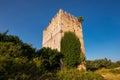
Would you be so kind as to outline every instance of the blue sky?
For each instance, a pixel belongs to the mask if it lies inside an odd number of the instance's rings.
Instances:
[[[114,61],[120,60],[120,0],[0,0],[0,32],[3,32],[9,29],[9,33],[7,34],[15,35],[19,36],[22,41],[31,44],[36,48],[39,49],[41,48],[42,40],[42,31],[47,27],[49,22],[52,18],[58,11],[61,8],[71,14],[77,17],[79,16],[83,16],[84,18],[84,22],[82,23],[83,27],[83,31],[85,47],[85,52],[87,59],[97,59],[106,57]]]

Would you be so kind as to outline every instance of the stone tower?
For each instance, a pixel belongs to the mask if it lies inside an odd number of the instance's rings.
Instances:
[[[81,24],[76,17],[73,16],[68,13],[67,13],[61,9],[59,11],[50,22],[48,26],[43,32],[43,38],[42,47],[49,47],[53,49],[58,49],[56,50],[60,51],[60,45],[61,39],[64,35],[64,33],[69,31],[74,32],[79,39],[80,43],[81,43],[81,47],[80,48],[83,54],[84,52],[85,54],[84,47],[83,37],[82,30],[82,26]]]

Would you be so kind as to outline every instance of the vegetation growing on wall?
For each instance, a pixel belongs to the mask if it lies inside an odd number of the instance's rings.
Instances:
[[[78,16],[78,21],[81,22],[85,21],[84,20],[82,16],[80,16],[79,18]]]
[[[76,66],[82,62],[81,60],[83,60],[79,57],[81,57],[81,51],[80,47],[81,45],[78,37],[72,32],[66,32],[62,38],[61,41],[61,51],[64,55],[63,62],[65,66],[69,68],[72,67],[78,67]]]

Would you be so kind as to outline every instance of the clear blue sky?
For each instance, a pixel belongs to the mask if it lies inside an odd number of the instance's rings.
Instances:
[[[8,34],[16,35],[20,37],[23,42],[26,42],[33,45],[35,48],[39,49],[41,48],[42,40],[42,32],[47,26],[49,22],[52,18],[58,11],[61,8],[71,14],[77,17],[79,16],[83,16],[84,18],[83,27],[83,31],[85,47],[86,55],[87,59],[95,59],[102,58],[106,57],[114,61],[119,60],[120,60],[120,0],[0,0],[0,32],[3,32],[9,29],[9,33]]]

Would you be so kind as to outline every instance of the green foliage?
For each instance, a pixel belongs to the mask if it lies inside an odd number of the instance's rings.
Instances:
[[[34,73],[35,68],[32,67],[35,66],[31,63],[30,63],[28,58],[24,57],[23,58],[19,57],[14,57],[16,58],[12,57],[11,57],[7,55],[0,55],[0,71],[1,75],[0,76],[0,80],[6,80],[11,79],[15,80],[13,79],[18,80],[22,80],[20,79],[25,80],[28,78],[31,78],[29,77],[31,74],[31,72]],[[23,79],[24,78],[26,79]]]
[[[104,80],[104,79],[101,75],[97,74],[94,72],[83,72],[73,68],[60,70],[60,59],[63,58],[63,56],[60,51],[59,53],[57,50],[53,50],[49,48],[43,48],[39,50],[35,51],[35,49],[30,45],[26,43],[23,43],[17,36],[7,35],[7,31],[3,33],[0,33],[0,80]],[[64,57],[63,61],[64,61],[66,66],[69,67],[76,67],[77,65],[78,64],[85,60],[85,57],[83,53],[81,53],[80,48],[80,43],[78,38],[73,33],[69,32],[68,33],[67,39],[68,38],[67,40],[65,36],[64,36],[61,42],[61,48],[64,54]],[[102,59],[93,61],[87,61],[87,64],[88,70],[103,68],[116,68],[114,69],[110,69],[109,72],[115,74],[120,74],[120,69],[115,67],[120,67],[120,61],[115,62],[111,62],[111,60],[109,60],[105,58],[106,59]]]
[[[93,71],[97,70],[101,68],[108,68],[111,64],[111,60],[109,60],[106,58],[102,59],[100,59],[92,61],[88,60],[90,61],[87,61],[86,65],[87,63],[87,70]]]
[[[78,16],[78,21],[81,22],[85,21],[84,20],[84,19],[81,15],[79,18]]]
[[[31,64],[30,61],[35,53],[35,49],[30,46],[29,44],[25,43],[22,42],[17,36],[7,35],[7,32],[3,33],[0,33],[0,80],[25,80],[29,78],[30,78],[30,74],[32,71],[33,73],[35,69],[30,69],[34,67],[33,66],[35,67],[32,62]]]
[[[62,54],[56,50],[52,50],[49,48],[43,48],[35,52],[35,49],[30,45],[26,43],[23,43],[17,36],[7,35],[7,32],[3,33],[0,33],[0,80],[52,80],[57,80],[56,73],[56,71],[60,69],[60,58],[62,58]]]
[[[76,69],[72,68],[74,69],[71,69],[67,70],[69,69],[64,69],[60,71],[57,73],[58,77],[58,79],[63,80],[105,80],[101,75],[91,72],[86,72],[80,71]]]
[[[37,76],[37,79],[40,80],[58,80],[56,76],[57,69],[58,70],[60,70],[60,59],[62,58],[62,54],[56,50],[52,50],[51,48],[43,48],[39,50],[35,53],[34,59],[33,57],[33,62],[36,66],[37,67],[37,71],[34,71],[38,73],[36,74],[35,72],[35,76]]]
[[[80,59],[81,54],[80,56],[81,53],[80,47],[80,45],[81,47],[80,42],[76,35],[72,32],[66,32],[62,38],[61,41],[61,51],[64,55],[63,62],[66,67],[75,67],[83,61]]]
[[[55,80],[59,80],[56,75],[56,73],[50,72],[46,72],[46,73],[39,77],[39,79],[37,77],[37,80]]]
[[[14,57],[23,57],[24,56],[25,57],[32,58],[33,54],[35,53],[35,49],[33,48],[29,45],[25,43],[18,44],[20,43],[16,44],[11,42],[0,42],[0,47],[1,45],[0,50],[0,55],[4,55],[9,54],[9,56]]]
[[[42,49],[37,51],[36,53],[36,57],[39,57],[41,61],[42,68],[49,71],[53,71],[60,68],[60,59],[62,58],[62,54],[56,50],[54,48],[53,50],[50,48],[42,48]]]
[[[24,56],[25,57],[32,58],[33,54],[35,53],[35,49],[33,48],[32,47],[32,46],[26,43],[23,43],[17,36],[7,35],[7,32],[3,33],[0,33],[0,47],[1,45],[0,50],[0,55],[4,55],[8,54],[12,57],[19,57],[17,56],[21,57],[19,56],[23,57]]]
[[[120,67],[120,61],[114,62],[113,62],[109,59],[105,58],[103,59],[99,59],[91,61],[89,60],[86,61],[87,66],[87,70],[93,71],[103,68],[108,68],[108,69]]]
[[[22,42],[19,38],[18,36],[8,35],[7,36],[8,31],[7,31],[3,33],[0,33],[0,42],[11,42],[17,44],[18,43],[22,43]]]
[[[78,70],[73,68],[74,69],[70,68],[72,69],[67,69],[65,68],[63,69],[57,73],[58,78],[61,80],[77,80],[74,78],[78,78],[80,73]]]
[[[107,68],[115,68],[120,67],[120,61],[115,61],[117,62],[111,62],[111,65]]]

